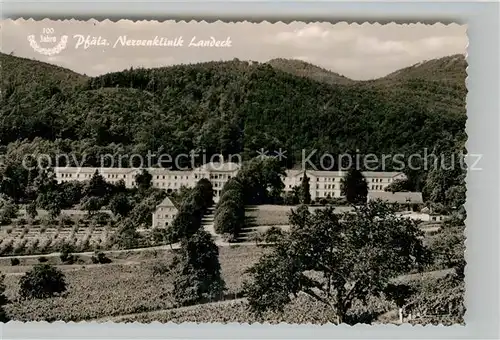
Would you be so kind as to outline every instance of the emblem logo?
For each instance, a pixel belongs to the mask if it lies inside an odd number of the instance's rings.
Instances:
[[[29,35],[28,38],[31,47],[37,52],[44,55],[51,56],[58,54],[67,47],[68,35],[64,35],[60,37],[60,41],[58,43],[56,37],[51,34],[55,33],[53,28],[44,28],[43,32],[40,36],[40,41],[36,42],[35,35]],[[53,43],[57,45],[51,48],[42,47],[39,43]]]

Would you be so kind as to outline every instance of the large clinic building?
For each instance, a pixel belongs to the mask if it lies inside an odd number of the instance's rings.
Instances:
[[[163,189],[169,193],[176,192],[182,187],[194,187],[200,179],[206,178],[212,183],[214,191],[214,202],[218,201],[222,188],[229,179],[236,176],[240,167],[238,163],[228,162],[222,163],[212,162],[191,170],[172,170],[161,168],[146,168],[145,170],[152,175],[152,187]],[[88,181],[96,171],[100,173],[106,181],[113,183],[123,180],[126,187],[131,188],[135,186],[135,176],[143,169],[125,168],[58,167],[54,169],[56,179],[59,183],[67,181]],[[328,171],[306,170],[305,174],[309,179],[311,199],[315,200],[328,197],[341,197],[341,180],[345,175],[345,171]],[[394,181],[407,178],[402,172],[369,172],[362,172],[368,184],[368,192],[384,192],[385,187]],[[301,184],[304,174],[304,170],[286,170],[286,175],[283,179],[285,193],[297,186]]]
[[[171,170],[163,168],[146,168],[145,170],[152,175],[152,187],[163,189],[168,193],[178,192],[181,187],[194,187],[200,179],[205,178],[212,182],[214,193],[214,201],[218,202],[223,187],[227,181],[237,175],[240,165],[232,162],[210,162],[191,170]],[[126,187],[131,188],[135,186],[135,177],[143,169],[125,168],[58,167],[54,169],[57,182],[76,181],[88,181],[96,171],[107,181],[113,183],[123,180]],[[342,171],[328,171],[306,170],[305,174],[309,179],[311,199],[316,200],[329,197],[341,197],[341,180],[346,174]],[[407,178],[402,172],[362,172],[368,184],[368,192],[384,192],[385,187],[394,181]],[[153,217],[154,227],[163,226],[173,220],[175,208],[170,200],[159,205]],[[285,192],[291,192],[295,186],[301,185],[304,174],[304,170],[286,170],[286,175],[283,179]]]

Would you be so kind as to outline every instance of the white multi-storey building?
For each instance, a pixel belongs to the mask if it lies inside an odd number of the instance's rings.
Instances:
[[[194,187],[199,180],[203,178],[209,179],[213,186],[214,192],[214,201],[217,202],[223,187],[228,180],[236,175],[239,169],[239,165],[231,162],[221,163],[217,163],[212,162],[204,165],[193,170],[172,170],[161,168],[148,168],[144,169],[152,176],[152,187],[163,189],[169,193],[175,192],[179,191],[181,187]],[[127,188],[131,188],[135,186],[135,176],[140,173],[143,169],[123,168],[116,168],[66,167],[56,167],[54,170],[56,179],[59,183],[70,181],[86,181],[90,180],[96,171],[107,181],[114,184],[121,180],[123,180]]]
[[[221,191],[226,182],[238,173],[239,165],[233,162],[217,163],[212,162],[191,170],[172,170],[161,168],[147,168],[146,170],[152,175],[152,187],[163,189],[169,193],[176,192],[182,187],[194,187],[199,180],[203,178],[209,179],[213,186],[215,203],[219,200]],[[135,176],[142,171],[141,169],[123,168],[116,168],[63,167],[54,169],[58,182],[71,181],[88,181],[97,170],[106,181],[113,183],[123,180],[127,188],[135,187]],[[328,197],[341,197],[341,180],[346,174],[342,171],[327,171],[307,170],[306,175],[309,179],[311,199],[315,200]],[[368,184],[368,192],[383,192],[386,186],[396,180],[407,178],[402,172],[362,172]],[[285,192],[289,192],[296,186],[301,185],[304,170],[287,170],[286,175],[283,179]]]
[[[323,171],[312,170],[306,171],[306,175],[309,179],[311,199],[315,200],[328,197],[341,197],[341,180],[347,173],[343,171]],[[384,192],[385,187],[394,181],[404,179],[407,177],[401,172],[362,172],[368,184],[368,192]],[[304,174],[304,170],[286,170],[286,176],[283,180],[285,186],[284,191],[287,192],[292,191],[295,186],[301,185]]]

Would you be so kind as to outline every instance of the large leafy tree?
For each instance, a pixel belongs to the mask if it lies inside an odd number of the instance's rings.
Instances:
[[[36,189],[37,197],[37,205],[42,208],[47,210],[52,218],[57,217],[60,213],[62,209],[63,203],[63,198],[60,192],[59,187],[55,178],[55,174],[51,171],[47,170],[41,170],[38,175],[34,180],[34,185]]]
[[[285,175],[284,168],[282,167],[277,159],[270,157],[257,157],[244,164],[238,173],[237,179],[242,186],[246,205],[247,204],[259,204],[268,203],[280,198],[284,185],[281,177]]]
[[[358,204],[366,202],[368,191],[368,186],[366,180],[361,172],[357,169],[350,169],[345,176],[341,181],[341,193],[346,197],[347,201],[354,204]]]
[[[431,154],[434,158],[429,167],[429,169],[422,191],[425,199],[434,203],[442,204],[449,210],[460,209],[465,203],[465,197],[466,189],[465,185],[466,167],[464,156],[464,141],[460,139],[454,139],[448,134],[434,146]]]
[[[263,256],[261,260],[250,269],[251,280],[245,283],[245,291],[252,309],[258,313],[268,309],[279,311],[291,301],[292,297],[302,292],[331,308],[336,317],[332,322],[340,323],[349,321],[348,312],[355,301],[364,301],[369,297],[380,293],[386,286],[391,278],[428,263],[430,259],[429,253],[419,237],[422,233],[413,220],[396,217],[390,207],[380,202],[371,202],[339,218],[331,207],[311,212],[304,206],[299,207],[290,217],[291,228],[289,233],[275,244],[272,252]]]
[[[199,216],[193,214],[193,211],[187,206],[182,206],[176,215],[171,224],[168,228],[170,243],[174,243],[184,238],[187,238],[198,231],[201,227],[201,221]]]
[[[199,189],[202,195],[204,202],[205,207],[209,207],[213,205],[213,197],[214,193],[212,184],[208,179],[204,178],[198,181],[197,186]]]
[[[147,170],[143,169],[135,176],[135,180],[137,187],[141,190],[146,190],[150,188],[152,184],[152,176]]]
[[[87,182],[83,190],[83,195],[88,198],[89,197],[94,197],[103,198],[107,196],[110,188],[108,184],[100,173],[96,170],[89,182]]]
[[[396,180],[391,183],[385,187],[384,191],[389,192],[401,192],[410,191],[410,184],[408,180],[404,179],[405,180]]]
[[[182,241],[180,254],[174,258],[172,265],[174,281],[172,293],[176,302],[182,305],[191,304],[203,301],[209,301],[221,299],[225,289],[225,283],[221,275],[221,268],[218,257],[218,248],[213,241],[210,234],[200,229],[198,232]]]
[[[39,172],[38,176],[34,179],[34,185],[39,196],[40,195],[45,194],[57,190],[57,183],[54,172],[44,169]]]
[[[109,207],[113,214],[118,215],[122,217],[126,217],[131,210],[132,206],[128,198],[125,194],[121,193],[120,193],[116,195],[110,200]]]

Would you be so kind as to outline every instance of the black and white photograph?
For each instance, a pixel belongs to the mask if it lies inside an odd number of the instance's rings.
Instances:
[[[102,21],[7,19],[1,21],[0,86],[0,322],[16,321],[209,323],[455,325],[465,325],[466,174],[481,169],[481,155],[466,153],[467,27],[460,24],[414,24],[270,22]]]

